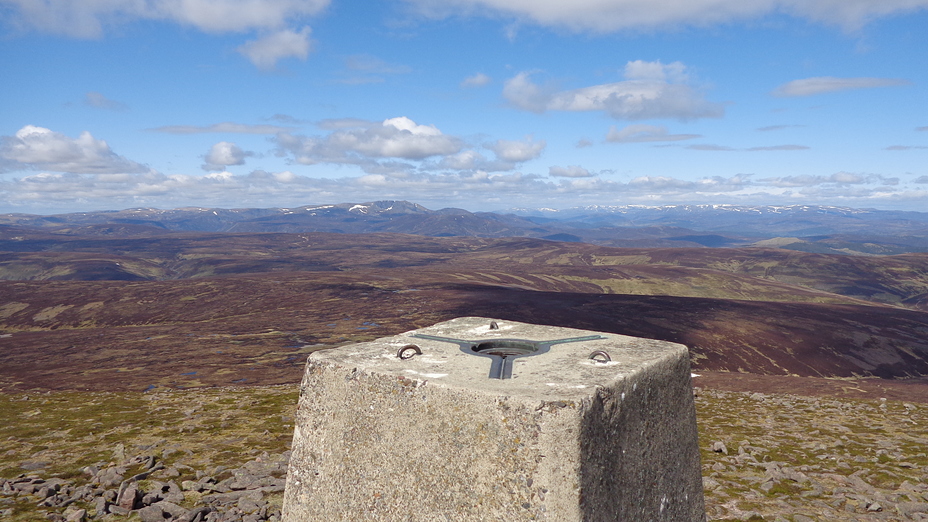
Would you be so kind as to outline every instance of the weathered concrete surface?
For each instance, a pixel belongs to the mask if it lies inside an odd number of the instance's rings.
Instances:
[[[609,334],[604,339],[553,345],[548,353],[515,359],[511,379],[488,379],[491,359],[464,353],[457,344],[413,337],[420,334],[476,341],[495,339],[551,340],[595,335],[600,333],[498,320],[499,330],[489,329],[490,318],[460,318],[396,336],[311,354],[302,384],[283,509],[284,521],[353,520],[411,520],[700,521],[705,519],[695,415],[687,350],[683,345]],[[397,349],[408,344],[418,345],[424,353],[403,361],[397,358]],[[606,350],[613,361],[601,364],[588,358],[593,350]]]

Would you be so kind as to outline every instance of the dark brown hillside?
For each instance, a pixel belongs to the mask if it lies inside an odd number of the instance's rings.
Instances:
[[[194,386],[245,383],[284,383],[298,380],[308,350],[389,335],[463,315],[482,315],[507,319],[578,327],[682,342],[691,347],[695,369],[780,375],[843,377],[863,376],[898,377],[928,374],[928,314],[885,307],[756,302],[662,296],[611,295],[574,291],[548,292],[482,284],[425,281],[403,270],[363,274],[326,273],[297,273],[160,282],[0,282],[4,303],[0,308],[3,336],[0,340],[0,383],[6,388],[141,390],[153,386]]]
[[[385,336],[463,315],[479,315],[665,339],[689,345],[697,371],[851,378],[858,376],[894,378],[928,375],[928,314],[917,310],[928,292],[928,256],[848,257],[766,249],[620,249],[526,238],[436,238],[397,234],[265,234],[185,233],[142,237],[27,235],[0,241],[0,317],[0,385],[5,388],[142,390],[148,388],[296,382],[308,351]]]

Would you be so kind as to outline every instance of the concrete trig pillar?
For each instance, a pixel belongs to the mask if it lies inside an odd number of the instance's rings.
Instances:
[[[283,508],[284,521],[504,521],[535,520],[568,521],[701,521],[705,519],[699,451],[687,348],[678,344],[611,334],[466,316],[396,336],[310,354],[302,383]]]

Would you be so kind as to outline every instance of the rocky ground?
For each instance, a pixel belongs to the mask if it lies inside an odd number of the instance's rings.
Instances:
[[[201,389],[134,393],[66,392],[0,393],[0,509],[0,519],[7,521],[45,520],[242,521],[278,520],[298,389],[294,386]],[[808,521],[813,520],[928,520],[928,403],[891,400],[840,398],[696,388],[708,520]]]
[[[885,400],[857,400],[697,389],[697,405],[707,510],[709,520],[827,521],[928,520],[928,404]]]

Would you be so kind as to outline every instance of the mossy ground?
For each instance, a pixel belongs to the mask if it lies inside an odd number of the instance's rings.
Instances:
[[[10,479],[24,473],[36,473],[47,479],[53,477],[68,479],[82,476],[82,468],[92,465],[102,466],[116,463],[140,454],[152,454],[168,467],[176,465],[181,472],[176,481],[197,479],[196,470],[212,470],[219,466],[231,468],[240,466],[261,453],[280,453],[289,449],[292,433],[292,420],[298,398],[298,385],[281,386],[195,389],[149,393],[65,392],[0,393],[0,477]],[[38,508],[20,496],[15,505],[0,504],[0,510],[14,508],[13,520],[42,520],[48,508]]]
[[[709,520],[792,520],[795,514],[821,519],[824,501],[835,505],[833,476],[858,476],[874,487],[897,491],[907,481],[911,484],[925,483],[928,466],[928,405],[892,401],[836,399],[710,391],[701,391],[696,401],[704,474],[713,480],[705,491]],[[143,393],[79,392],[0,393],[0,477],[13,478],[25,472],[68,479],[80,476],[84,466],[107,464],[139,454],[154,454],[167,466],[179,465],[183,475],[176,480],[195,479],[195,471],[237,467],[261,453],[281,453],[289,448],[293,429],[292,422],[299,392],[297,384],[265,387],[208,388]],[[814,482],[779,479],[763,489],[765,465],[774,461],[812,477]],[[24,501],[0,506],[0,510],[14,508],[13,520],[43,519],[46,509]],[[852,501],[838,506],[850,521],[862,515]],[[724,441],[730,454],[712,452],[711,446],[714,441]],[[899,501],[924,501],[914,493],[899,496]]]

